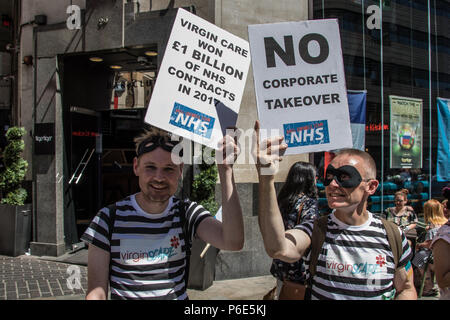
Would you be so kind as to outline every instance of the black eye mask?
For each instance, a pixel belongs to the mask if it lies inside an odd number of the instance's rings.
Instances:
[[[336,169],[332,165],[328,165],[325,176],[324,185],[328,186],[334,179],[340,187],[348,188],[352,188],[357,186],[361,183],[362,179],[360,174],[355,167],[348,165],[343,166]],[[344,180],[342,178],[343,175],[347,176],[348,178]],[[332,175],[332,178],[328,178],[327,179],[328,175]]]

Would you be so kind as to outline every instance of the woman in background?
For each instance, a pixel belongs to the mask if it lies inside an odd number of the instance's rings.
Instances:
[[[408,240],[410,246],[414,247],[417,235],[415,230],[418,220],[418,218],[412,207],[407,205],[408,200],[407,197],[409,192],[407,189],[403,189],[396,192],[394,198],[395,207],[390,207],[385,209],[384,214],[385,219],[393,222],[399,226],[403,231]]]
[[[427,226],[426,228],[427,230],[424,242],[418,243],[416,247],[417,249],[426,248],[430,249],[432,240],[436,236],[437,232],[441,226],[447,223],[448,219],[445,218],[442,204],[438,200],[432,199],[427,201],[424,205],[424,219]]]
[[[446,221],[448,222],[439,229],[436,236],[433,240],[431,246],[433,254],[434,260],[434,271],[436,276],[436,280],[440,290],[440,300],[450,300],[450,221]]]
[[[443,261],[442,259],[448,259],[443,252],[440,241],[436,248],[437,248],[438,257],[433,257],[431,261],[432,244],[437,235],[440,228],[448,222],[444,215],[442,205],[438,200],[430,199],[424,205],[424,220],[427,225],[425,238],[423,242],[416,245],[416,256],[413,260],[413,266],[415,263],[418,267],[414,270],[414,274],[416,287],[420,287],[422,281],[424,281],[423,292],[423,296],[433,296],[438,293],[434,283],[434,275],[437,275],[435,265],[436,261],[438,261],[439,278],[441,283],[442,275],[442,270],[447,262]],[[420,263],[421,259],[428,261],[428,267],[420,267],[424,263]],[[442,288],[443,283],[438,286]],[[424,276],[426,280],[422,280]]]
[[[409,192],[406,188],[396,192],[394,199],[395,207],[390,207],[385,210],[385,219],[395,223],[406,233],[410,230],[416,229],[415,228],[418,220],[417,216],[412,207],[407,205],[408,200],[407,197]]]

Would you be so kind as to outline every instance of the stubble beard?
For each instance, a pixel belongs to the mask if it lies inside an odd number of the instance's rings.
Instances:
[[[170,194],[156,195],[155,195],[148,191],[145,192],[141,190],[143,195],[144,199],[150,203],[153,202],[160,203],[164,203],[168,202],[171,196]]]

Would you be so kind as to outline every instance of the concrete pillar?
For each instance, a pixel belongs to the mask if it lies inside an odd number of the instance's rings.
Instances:
[[[47,123],[54,123],[55,154],[38,155],[33,149],[31,170],[33,174],[33,240],[30,244],[31,255],[42,256],[59,256],[65,253],[66,245],[64,235],[64,184],[68,179],[64,174],[64,151],[63,112],[57,60],[57,55],[64,52],[71,52],[80,51],[82,46],[81,32],[68,30],[63,22],[52,25],[33,27],[32,50],[34,58],[34,69],[26,72],[31,73],[32,85],[31,95],[23,95],[22,106],[28,106],[28,112],[32,115],[28,126],[35,136],[34,128],[36,124]]]
[[[247,163],[250,156],[249,151],[251,144],[251,135],[247,135],[247,144],[234,166],[235,177],[244,217],[245,235],[245,242],[243,250],[236,252],[220,251],[217,257],[216,270],[216,280],[265,275],[269,274],[270,266],[272,261],[266,253],[264,247],[258,224],[258,184],[258,180],[255,166]],[[289,0],[281,1],[261,0],[257,1],[243,0],[215,0],[215,24],[220,27],[248,41],[248,25],[289,21],[299,21],[308,19],[308,0]],[[250,67],[237,122],[237,127],[246,131],[253,128],[257,115],[256,101],[254,87],[253,71]],[[308,161],[308,154],[286,156],[280,164],[279,173],[275,176],[276,186],[280,187],[285,179],[291,165],[297,161]],[[216,189],[216,199],[220,200],[220,185]]]
[[[54,123],[55,127],[55,155],[34,155],[34,164],[35,182],[34,187],[35,203],[35,230],[36,234],[35,241],[30,244],[31,254],[39,256],[58,256],[64,254],[65,250],[64,233],[64,218],[63,189],[60,183],[63,170],[63,152],[62,111],[60,95],[57,89],[57,84],[59,80],[56,65],[56,58],[50,58],[46,59],[39,59],[37,64],[36,87],[36,97],[37,101],[35,123]]]

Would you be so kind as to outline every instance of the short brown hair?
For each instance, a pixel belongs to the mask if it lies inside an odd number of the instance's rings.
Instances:
[[[372,156],[368,153],[364,151],[357,149],[353,149],[350,148],[346,149],[342,149],[337,152],[336,156],[344,155],[357,156],[361,158],[365,163],[364,169],[365,167],[365,169],[366,174],[370,177],[366,177],[364,178],[372,179],[376,179],[376,164]]]
[[[141,143],[153,137],[157,136],[164,138],[165,141],[171,141],[173,136],[173,134],[159,128],[151,126],[147,129],[148,128],[145,128],[143,133],[138,136],[134,138],[135,148],[136,154],[138,154],[139,147]],[[180,136],[178,141],[182,141]]]

